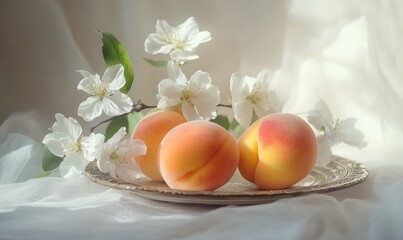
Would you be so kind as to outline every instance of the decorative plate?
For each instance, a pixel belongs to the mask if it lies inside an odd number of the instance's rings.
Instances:
[[[196,204],[219,205],[237,205],[260,204],[270,202],[283,198],[303,195],[313,193],[321,193],[328,192],[350,187],[362,182],[367,178],[369,171],[359,163],[339,157],[333,156],[332,162],[327,167],[322,167],[316,166],[309,175],[291,188],[280,190],[264,190],[258,189],[255,185],[244,180],[238,172],[234,176],[229,182],[220,188],[214,191],[187,191],[170,189],[165,183],[154,182],[145,178],[137,180],[135,183],[128,183],[122,180],[112,178],[107,174],[101,173],[94,162],[89,163],[85,170],[86,174],[91,181],[101,185],[129,192],[148,199],[169,202]]]

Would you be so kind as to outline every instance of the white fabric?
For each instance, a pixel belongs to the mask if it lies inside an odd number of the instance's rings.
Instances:
[[[403,8],[401,1],[338,1],[334,0],[316,1],[134,1],[65,1],[31,1],[9,0],[0,2],[0,100],[2,124],[0,128],[0,239],[159,239],[398,239],[403,239],[403,113],[400,108],[403,102],[402,76],[403,68],[402,40]],[[222,103],[227,103],[230,76],[234,71],[253,76],[264,68],[280,68],[280,77],[272,83],[285,103],[284,111],[302,113],[312,109],[318,98],[323,98],[332,110],[335,118],[357,117],[357,127],[363,130],[368,146],[361,150],[342,145],[335,147],[334,153],[363,163],[370,169],[370,175],[367,181],[351,188],[330,193],[280,200],[269,204],[241,207],[237,206],[219,207],[164,203],[148,200],[91,183],[84,176],[70,182],[57,176],[39,179],[30,179],[41,171],[41,141],[53,121],[56,111],[76,118],[78,105],[86,96],[75,90],[81,76],[75,70],[82,69],[99,73],[104,71],[97,30],[113,32],[127,47],[134,65],[136,81],[130,94],[133,99],[140,97],[148,104],[158,102],[149,93],[155,90],[160,80],[166,78],[166,71],[149,66],[141,57],[151,57],[144,52],[144,40],[153,31],[157,19],[165,19],[172,25],[178,25],[190,16],[194,16],[201,31],[208,30],[212,35],[212,41],[201,45],[197,51],[201,59],[183,68],[188,77],[199,68],[210,73],[214,84],[220,88]],[[11,113],[33,109],[31,113],[15,113],[8,117]]]

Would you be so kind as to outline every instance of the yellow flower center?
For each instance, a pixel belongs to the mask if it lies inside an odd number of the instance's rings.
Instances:
[[[78,152],[82,150],[82,144],[79,142],[75,142],[73,146],[73,151]]]
[[[192,90],[186,89],[185,89],[180,92],[180,98],[181,102],[186,102],[193,103],[196,99],[197,98],[195,94]]]
[[[128,164],[128,160],[114,151],[110,153],[110,160],[113,161],[115,166],[120,167],[122,166],[120,165]]]
[[[184,45],[184,42],[182,37],[180,37],[179,33],[175,32],[166,35],[165,38],[166,39],[170,42],[171,42],[174,47],[174,48],[179,49],[183,49]]]
[[[182,49],[184,46],[184,45],[183,41],[177,39],[173,39],[171,40],[174,47],[178,49]]]
[[[64,150],[63,150],[65,155],[73,153],[76,153],[82,151],[82,147],[83,147],[79,140],[75,141],[72,145],[68,146],[68,148],[64,148]]]
[[[103,100],[107,95],[108,91],[106,87],[105,86],[101,86],[96,90],[95,95],[101,100]]]
[[[257,105],[261,105],[265,103],[266,102],[268,102],[269,98],[267,91],[262,90],[260,87],[256,89],[253,89],[252,93],[246,98],[251,101],[252,104]]]

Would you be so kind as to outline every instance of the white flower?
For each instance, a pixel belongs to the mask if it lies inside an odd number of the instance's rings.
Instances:
[[[320,133],[317,139],[318,141],[318,162],[323,165],[327,165],[331,160],[331,147],[342,142],[346,143],[346,144],[360,148],[365,147],[367,143],[363,141],[364,135],[360,130],[355,128],[356,118],[348,118],[344,120],[334,119],[332,114],[329,108],[323,100],[321,100],[316,104],[315,109],[308,114],[308,122]]]
[[[56,120],[52,127],[52,132],[46,135],[42,141],[54,155],[64,158],[59,167],[60,172],[62,176],[67,178],[81,174],[88,162],[92,161],[99,158],[104,140],[104,136],[101,134],[96,134],[92,133],[89,137],[82,137],[82,128],[74,118],[67,118],[58,112],[55,116]]]
[[[109,173],[112,177],[121,179],[130,182],[137,178],[136,175],[140,173],[139,167],[138,167],[133,158],[146,153],[147,148],[143,141],[136,139],[127,139],[122,141],[126,134],[126,129],[122,126],[105,144],[101,156],[97,163],[98,167],[102,173]]]
[[[93,75],[87,71],[79,70],[79,71],[84,78],[80,82],[77,89],[92,95],[79,105],[78,111],[78,115],[82,117],[87,122],[92,120],[101,115],[103,110],[107,116],[114,116],[130,112],[132,108],[133,104],[132,100],[126,95],[118,91],[125,85],[124,68],[120,63],[109,67],[105,71],[101,80],[98,74]]]
[[[199,70],[192,75],[189,81],[187,81],[186,77],[176,63],[171,60],[168,64],[168,72],[169,78],[161,81],[158,86],[159,100],[157,108],[162,109],[167,109],[180,107],[185,118],[189,120],[211,119],[217,116],[215,108],[220,102],[219,93],[220,95],[219,89],[215,86],[211,84],[211,79],[209,74]]]
[[[255,116],[260,118],[268,114],[280,111],[280,106],[277,95],[275,91],[270,90],[270,83],[273,75],[268,70],[264,70],[258,74],[257,78],[253,78],[239,73],[232,74],[230,81],[230,88],[232,95],[232,106],[234,111],[234,115],[236,119],[243,127],[247,128],[250,124]]]
[[[211,34],[207,31],[200,32],[197,24],[194,18],[190,17],[183,23],[175,27],[170,26],[165,20],[158,20],[156,24],[156,33],[151,33],[145,41],[145,51],[151,54],[166,54],[170,53],[171,59],[177,62],[182,63],[186,62],[186,61],[198,59],[198,55],[194,54],[196,47],[200,44],[211,40]]]

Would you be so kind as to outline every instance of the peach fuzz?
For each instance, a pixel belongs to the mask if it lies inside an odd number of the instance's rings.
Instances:
[[[315,135],[310,126],[304,120],[293,114],[280,113],[269,115],[256,122],[249,127],[240,138],[238,143],[240,154],[239,169],[242,176],[247,180],[256,184],[259,188],[271,190],[282,189],[290,187],[298,182],[308,175],[313,168],[317,158],[317,143]]]
[[[233,175],[237,167],[239,159],[239,153],[236,140],[222,127],[214,123],[207,121],[199,120],[185,123],[178,126],[169,131],[160,144],[159,155],[159,163],[161,174],[170,188],[180,190],[211,191],[217,189],[229,181]]]
[[[186,122],[186,120],[181,113],[174,111],[159,111],[151,114],[145,117],[139,122],[134,131],[132,137],[134,139],[139,139],[143,140],[147,147],[147,152],[145,155],[137,157],[134,159],[138,164],[143,174],[155,181],[164,181],[160,173],[157,158],[158,149],[161,141],[166,134],[173,128],[178,125]]]

